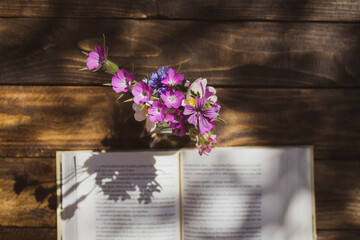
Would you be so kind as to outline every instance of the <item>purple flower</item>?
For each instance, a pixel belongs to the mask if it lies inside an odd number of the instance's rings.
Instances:
[[[165,92],[166,92],[168,88],[164,87],[160,87],[158,90],[158,94],[159,96]]]
[[[179,136],[185,136],[186,134],[187,132],[188,134],[188,130],[185,125],[183,125],[179,128],[173,128],[172,131],[174,135]]]
[[[100,66],[106,61],[105,48],[102,46],[97,46],[94,51],[90,52],[87,59],[87,66],[89,70],[97,69]]]
[[[198,127],[199,130],[202,135],[210,131],[214,126],[213,122],[211,121],[220,115],[215,111],[217,111],[217,107],[211,107],[207,109],[204,110],[205,105],[207,100],[204,96],[204,98],[195,97],[195,107],[188,105],[185,106],[184,115],[190,115],[188,119],[188,122],[192,124],[196,127]],[[209,121],[207,118],[210,118],[210,123]]]
[[[123,92],[128,92],[129,88],[134,80],[134,77],[132,73],[128,73],[125,69],[120,69],[122,70],[118,70],[116,75],[112,77],[112,81],[111,84],[113,89],[116,93]]]
[[[181,74],[176,73],[176,71],[172,69],[168,70],[168,76],[161,81],[164,85],[170,86],[174,86],[179,84],[184,80],[184,76]]]
[[[156,72],[151,74],[147,80],[146,77],[143,81],[149,84],[149,86],[153,88],[155,90],[163,87],[162,80],[167,77],[168,71],[168,70],[172,68],[164,67],[160,67]]]
[[[150,121],[155,122],[160,122],[164,121],[167,111],[168,110],[166,106],[159,101],[154,101],[152,105],[152,107],[148,108],[148,112]]]
[[[173,130],[173,134],[179,136],[185,136],[188,131],[188,130],[185,125],[185,123],[187,118],[180,109],[176,109],[171,113],[169,113],[166,117],[169,123],[169,125],[172,129]]]
[[[161,67],[157,70],[157,74],[158,76],[161,80],[167,77],[169,69],[170,70],[172,69],[166,66],[163,66]]]
[[[153,88],[153,89],[157,89],[161,87],[162,87],[161,79],[159,79],[159,77],[157,73],[152,73],[149,78],[149,86]]]
[[[197,145],[199,151],[199,155],[202,156],[202,154],[208,155],[208,153],[210,153],[212,149],[211,146],[207,145]]]
[[[176,109],[171,113],[169,113],[166,117],[169,123],[169,126],[174,129],[178,128],[182,128],[182,127],[186,121],[186,117],[180,109]]]
[[[165,105],[169,108],[179,108],[181,105],[182,101],[185,97],[182,91],[179,90],[175,92],[174,91],[173,89],[169,88],[166,92],[160,95],[161,99],[164,101]]]
[[[186,96],[186,99],[190,99],[191,97],[192,92],[199,94],[200,97],[205,97],[214,103],[217,101],[216,91],[215,88],[211,87],[212,86],[207,86],[207,79],[203,78],[198,78],[191,84],[188,90],[188,92]]]
[[[147,84],[143,82],[139,82],[136,86],[133,87],[132,92],[132,93],[134,97],[133,101],[137,104],[139,104],[143,102],[148,102],[153,92],[153,89]]]

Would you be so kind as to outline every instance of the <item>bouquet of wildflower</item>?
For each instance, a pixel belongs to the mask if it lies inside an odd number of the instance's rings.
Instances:
[[[196,145],[200,155],[210,153],[214,144],[218,142],[216,136],[211,132],[214,127],[214,121],[224,121],[219,116],[220,106],[217,102],[216,90],[212,87],[207,85],[207,80],[204,78],[199,78],[190,84],[179,71],[180,67],[176,70],[169,67],[163,66],[156,71],[140,81],[134,80],[134,75],[125,69],[119,69],[118,66],[107,59],[107,52],[105,46],[97,46],[94,51],[89,53],[83,52],[87,57],[87,67],[81,70],[89,70],[96,71],[102,68],[108,73],[112,75],[111,83],[104,84],[112,87],[115,92],[120,94],[119,99],[126,95],[130,97],[123,102],[133,102],[132,108],[135,110],[134,119],[140,122],[145,120],[145,125],[148,132],[158,132],[165,129],[171,129],[173,134],[177,136],[184,136],[189,134],[192,140],[196,141]]]

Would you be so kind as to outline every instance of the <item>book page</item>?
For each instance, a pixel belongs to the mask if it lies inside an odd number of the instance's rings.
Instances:
[[[76,240],[80,239],[95,240],[139,240],[143,239],[150,240],[180,240],[179,205],[179,153],[173,152],[129,152],[107,153],[77,152],[62,153],[62,232],[63,240]]]
[[[203,239],[217,239],[278,240],[294,240],[313,239],[312,218],[313,208],[311,174],[310,148],[234,148],[214,149],[210,156],[200,157],[195,150],[185,150],[181,152],[182,166],[181,170],[182,202],[182,235],[184,240]]]

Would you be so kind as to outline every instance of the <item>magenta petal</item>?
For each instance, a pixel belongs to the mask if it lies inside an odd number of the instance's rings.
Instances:
[[[218,117],[219,115],[219,114],[215,112],[219,109],[216,107],[212,107],[208,109],[202,111],[203,115],[209,118],[212,118],[213,119]]]
[[[193,106],[189,105],[186,105],[184,111],[183,115],[184,114],[185,115],[189,115],[193,114],[196,110]]]
[[[127,88],[126,90],[126,85],[123,81],[119,80],[117,76],[114,76],[113,75],[111,84],[113,89],[116,93],[125,92],[129,91],[128,90]]]
[[[140,94],[141,92],[142,94],[142,90],[141,86],[137,85],[135,86],[134,86],[131,92],[132,92],[133,96],[136,96]]]
[[[161,94],[160,96],[164,103],[168,108],[172,108],[172,104],[169,100],[168,98],[172,95],[173,91],[172,89],[168,89],[165,93]]]
[[[184,79],[184,76],[181,74],[176,74],[174,77],[176,84],[180,84]]]
[[[148,114],[151,115],[155,115],[157,111],[157,108],[155,107],[152,107],[148,108]]]
[[[205,133],[210,131],[212,128],[211,124],[208,121],[204,116],[201,115],[203,114],[199,114],[199,128],[200,134],[205,134]]]
[[[202,98],[196,97],[195,100],[195,104],[197,109],[199,110],[203,109],[205,105],[207,100],[206,98]]]
[[[171,122],[175,122],[175,119],[174,114],[168,114],[166,117],[167,120],[171,123]]]
[[[98,53],[99,57],[99,58],[101,61],[105,61],[105,56],[106,58],[105,53],[105,48],[102,46],[97,46],[94,51]]]
[[[188,119],[188,122],[194,125],[195,126],[197,126],[197,113],[192,114]]]
[[[171,70],[168,70],[168,77],[170,78],[174,78],[176,73],[177,72],[173,69],[169,69]]]
[[[181,102],[185,97],[183,92],[179,90],[178,89],[175,93],[175,95],[178,100],[178,102],[179,100],[181,105]]]
[[[118,69],[117,74],[116,76],[120,79],[125,79],[126,78],[124,74],[124,71],[120,70],[119,71]]]
[[[90,52],[88,57],[87,60],[87,66],[89,70],[92,70],[98,68],[100,66],[99,61],[99,54],[95,52]]]

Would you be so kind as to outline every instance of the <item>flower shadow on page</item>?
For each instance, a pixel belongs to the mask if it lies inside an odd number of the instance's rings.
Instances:
[[[88,187],[88,193],[78,197],[74,203],[64,207],[62,218],[64,219],[68,219],[73,217],[81,202],[85,200],[91,193],[104,195],[106,199],[102,200],[110,203],[129,200],[136,197],[137,202],[140,204],[150,204],[152,201],[154,192],[161,192],[161,186],[156,180],[157,174],[157,170],[154,165],[155,161],[153,157],[149,155],[138,161],[134,161],[134,159],[125,159],[119,158],[116,154],[108,153],[101,153],[92,156],[84,162],[83,168],[77,170],[77,174],[85,173],[86,176],[69,188],[67,192],[63,193],[63,197],[67,197],[71,192],[75,192],[79,186],[87,181],[92,181]],[[73,174],[73,179],[76,174]]]

